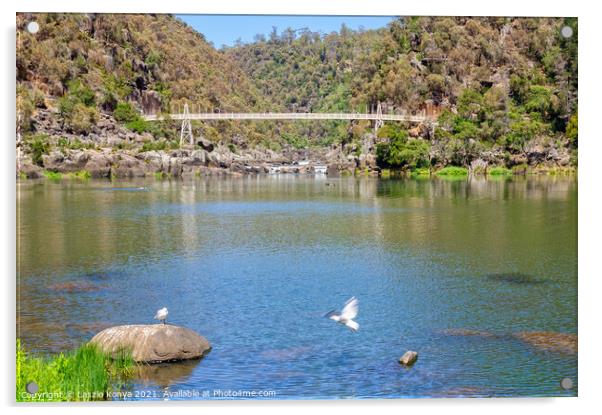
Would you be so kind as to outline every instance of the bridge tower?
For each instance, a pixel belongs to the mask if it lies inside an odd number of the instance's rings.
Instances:
[[[194,137],[192,131],[190,115],[187,102],[184,105],[184,110],[182,118],[182,122],[180,138],[180,148],[185,141],[189,141],[190,145],[193,146],[194,144]]]
[[[377,114],[377,118],[375,121],[374,130],[374,134],[376,135],[378,131],[378,129],[382,127],[384,124],[384,122],[382,118],[383,114],[382,113],[381,103],[379,102],[378,101],[376,116]]]

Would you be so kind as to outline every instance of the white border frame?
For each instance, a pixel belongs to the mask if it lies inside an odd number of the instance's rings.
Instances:
[[[599,384],[601,339],[598,320],[601,313],[598,293],[602,292],[598,268],[597,236],[601,234],[599,193],[601,176],[597,168],[602,154],[602,137],[598,137],[601,90],[600,30],[602,17],[592,2],[550,0],[536,4],[521,0],[507,0],[495,2],[460,0],[451,1],[439,0],[406,2],[390,0],[304,0],[295,2],[248,0],[191,1],[171,0],[167,2],[135,0],[107,0],[91,3],[82,2],[29,0],[18,4],[2,2],[2,79],[4,95],[0,110],[4,135],[2,142],[2,172],[4,196],[0,226],[4,230],[0,248],[4,270],[3,310],[4,322],[1,346],[6,369],[0,379],[0,390],[3,402],[10,412],[16,410],[49,414],[70,412],[101,413],[118,405],[111,403],[87,405],[72,404],[65,406],[50,404],[30,406],[14,404],[15,290],[15,214],[15,150],[13,142],[15,113],[15,68],[13,64],[15,55],[15,11],[132,13],[213,14],[281,14],[370,15],[577,16],[579,20],[580,112],[579,191],[579,398],[426,399],[416,400],[325,401],[219,402],[171,402],[169,408],[163,403],[129,403],[125,405],[131,413],[159,414],[170,412],[228,411],[241,408],[252,414],[288,412],[292,414],[319,411],[345,410],[350,413],[360,413],[373,407],[380,412],[398,414],[402,411],[446,412],[452,414],[527,412],[545,410],[546,415],[561,414],[576,411],[593,412],[595,407],[600,407],[597,388]]]

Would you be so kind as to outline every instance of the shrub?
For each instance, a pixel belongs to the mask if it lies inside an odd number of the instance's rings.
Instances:
[[[148,122],[141,118],[138,118],[134,120],[127,123],[126,122],[126,127],[131,130],[139,134],[141,134],[149,130],[150,129],[149,124]]]
[[[69,95],[74,98],[78,102],[80,102],[87,106],[95,106],[95,93],[89,87],[85,85],[79,80],[74,80],[69,82],[68,83],[68,87]]]
[[[528,112],[536,112],[548,120],[558,108],[559,104],[559,101],[557,96],[553,94],[551,88],[539,85],[535,85],[530,87],[525,104],[525,110]]]
[[[530,87],[529,80],[524,77],[515,74],[510,77],[510,93],[512,97],[516,100],[516,102],[520,104],[524,102],[527,96]]]
[[[504,176],[511,175],[513,174],[512,170],[506,168],[501,166],[497,166],[492,168],[487,171],[488,175],[493,176]]]
[[[413,170],[412,169],[411,176],[414,177],[426,177],[430,176],[430,169],[425,167],[421,167],[423,168],[417,168]]]
[[[286,133],[282,133],[282,138],[289,144],[293,147],[297,149],[305,148],[309,146],[309,142],[307,138],[298,134],[284,132]],[[234,153],[235,151],[230,150]]]
[[[454,121],[453,128],[454,138],[461,140],[478,139],[480,134],[478,126],[475,123],[460,117],[457,117]]]
[[[457,177],[460,176],[467,176],[468,174],[468,169],[463,167],[453,166],[448,166],[435,173],[439,176],[453,176]]]
[[[57,181],[62,179],[62,174],[58,172],[46,171],[44,171],[43,174],[45,177],[51,180]]]
[[[80,180],[87,180],[91,178],[91,175],[89,171],[85,170],[81,170],[71,174],[72,176],[73,177]]]
[[[167,147],[167,142],[162,140],[163,141],[155,141],[145,142],[142,147],[142,152],[152,151],[156,151],[165,150],[168,146]]]
[[[525,143],[532,139],[537,135],[546,131],[547,130],[547,126],[539,121],[527,118],[521,118],[521,119],[510,124],[510,131],[503,137],[504,143],[509,149],[517,151],[522,151]]]
[[[528,171],[528,165],[526,164],[518,164],[520,165],[513,166],[511,170],[512,170],[512,174],[517,175],[523,175],[527,173]]]
[[[428,142],[421,140],[407,138],[407,131],[400,133],[395,133],[389,143],[379,143],[376,148],[377,162],[381,165],[392,167],[416,169],[414,168],[426,167],[430,165],[429,152],[430,148]]]
[[[106,399],[107,394],[115,385],[133,374],[134,363],[130,353],[124,352],[114,359],[110,356],[101,352],[95,345],[86,344],[71,352],[51,357],[40,357],[31,355],[23,348],[19,339],[17,339],[16,354],[16,401],[86,401]],[[33,395],[26,392],[26,383],[36,381],[38,388],[38,393]]]
[[[462,117],[470,119],[474,119],[478,117],[483,108],[483,97],[477,90],[473,89],[467,88],[462,93],[458,99],[458,104],[457,106],[458,112]]]
[[[68,95],[65,95],[59,99],[58,104],[59,114],[65,121],[71,114],[76,104],[78,103],[76,99]]]
[[[25,141],[29,148],[31,155],[33,163],[37,165],[42,166],[43,164],[43,160],[42,156],[48,154],[50,150],[50,145],[48,142],[48,135],[44,134],[38,134]]]
[[[86,106],[81,103],[79,103],[74,106],[72,111],[67,120],[67,125],[71,128],[73,132],[81,134],[87,134],[91,132],[92,128],[96,123],[98,119],[98,113],[96,108]]]
[[[33,90],[27,88],[20,85],[17,88],[16,102],[18,119],[17,118],[18,126],[22,132],[26,132],[32,130],[32,122],[31,118],[36,108],[45,108],[45,102],[43,93],[38,89],[34,87]]]
[[[577,146],[578,138],[578,114],[573,114],[575,115],[571,116],[568,122],[566,129],[566,135],[568,139],[570,144],[574,146]]]
[[[113,113],[114,118],[118,121],[128,123],[140,119],[140,115],[132,106],[132,105],[126,102],[121,102],[117,104],[117,105]]]

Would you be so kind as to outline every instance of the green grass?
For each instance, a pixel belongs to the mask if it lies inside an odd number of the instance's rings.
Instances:
[[[452,177],[458,177],[467,176],[468,174],[468,169],[463,167],[451,166],[447,166],[437,172],[437,176]]]
[[[165,178],[169,178],[169,174],[168,173],[160,172],[156,172],[155,171],[154,176],[156,180],[161,180]]]
[[[58,172],[46,171],[43,172],[43,175],[50,180],[56,181],[60,181],[64,178],[72,179],[87,180],[91,178],[91,173],[85,170],[63,174]]]
[[[58,172],[46,171],[44,171],[43,174],[45,177],[51,180],[58,181],[62,179],[62,174]]]
[[[423,168],[417,168],[411,171],[410,175],[412,176],[410,177],[421,178],[426,178],[430,176],[430,169],[425,167]]]
[[[529,166],[526,164],[521,164],[519,165],[513,166],[511,170],[514,175],[523,175],[528,173],[529,171]]]
[[[81,180],[87,180],[91,178],[91,173],[85,170],[82,170],[74,173],[69,173],[68,177],[69,176],[71,178],[75,178]]]
[[[513,174],[512,170],[508,169],[504,167],[498,166],[499,167],[494,167],[490,169],[488,169],[487,174],[491,176],[510,176]]]
[[[150,141],[144,143],[141,150],[142,152],[153,151],[159,151],[167,149],[167,143],[164,141]]]
[[[133,374],[135,365],[130,353],[123,353],[115,359],[103,353],[95,346],[86,344],[71,352],[49,357],[36,356],[29,353],[24,349],[18,338],[16,354],[16,400],[20,402],[27,401],[81,401],[104,400],[112,389]],[[39,388],[37,393],[33,395],[26,392],[26,385],[30,382],[35,382]]]
[[[388,169],[382,169],[381,172],[381,178],[389,178],[391,175],[391,171]]]
[[[141,152],[154,151],[159,151],[179,148],[179,143],[176,141],[172,141],[160,140],[158,141],[149,141],[144,143],[141,149]]]

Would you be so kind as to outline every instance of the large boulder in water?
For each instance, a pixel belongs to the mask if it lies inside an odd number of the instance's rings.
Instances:
[[[154,363],[185,360],[190,359],[200,358],[210,351],[211,345],[206,339],[188,328],[166,324],[153,324],[151,325],[125,325],[108,328],[95,335],[89,342],[96,345],[104,352],[115,356],[123,350],[131,351],[133,359],[138,362]]]

